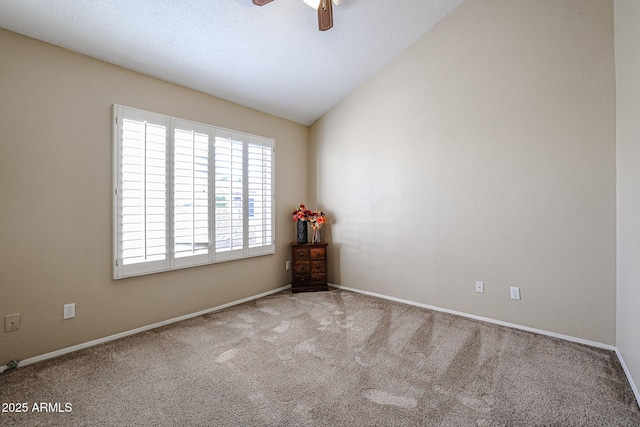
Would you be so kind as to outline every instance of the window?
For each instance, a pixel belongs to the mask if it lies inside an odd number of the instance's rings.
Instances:
[[[114,247],[115,255],[114,278],[119,278],[274,253],[273,206],[273,182],[274,140],[116,105],[114,109],[115,122],[114,141],[115,166],[114,171]]]

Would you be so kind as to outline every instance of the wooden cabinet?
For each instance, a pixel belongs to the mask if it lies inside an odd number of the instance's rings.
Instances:
[[[292,276],[292,292],[321,291],[328,291],[327,278],[327,243],[305,244],[292,243],[292,263],[293,269]]]

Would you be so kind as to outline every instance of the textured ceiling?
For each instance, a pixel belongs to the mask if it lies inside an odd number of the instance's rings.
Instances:
[[[262,7],[255,6],[248,0],[0,0],[0,27],[127,68],[306,125],[311,124],[416,40],[464,0],[343,0],[341,5],[334,7],[334,28],[325,32],[317,31],[317,13],[301,0],[276,0]]]

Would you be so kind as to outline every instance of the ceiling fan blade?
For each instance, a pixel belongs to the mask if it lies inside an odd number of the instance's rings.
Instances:
[[[256,6],[261,6],[265,5],[269,3],[274,0],[252,0],[253,4],[258,5]]]
[[[332,2],[331,0],[321,0],[318,9],[318,22],[320,31],[325,31],[331,29],[333,25]]]

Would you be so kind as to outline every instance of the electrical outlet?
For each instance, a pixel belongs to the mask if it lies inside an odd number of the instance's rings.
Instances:
[[[511,299],[515,300],[519,300],[521,299],[520,295],[520,291],[519,287],[510,287],[510,291]]]
[[[484,293],[484,282],[480,281],[476,281],[475,284],[475,289],[476,293]]]
[[[70,319],[75,317],[75,303],[70,303],[72,304],[66,304],[64,305],[63,314],[63,319]]]
[[[17,330],[20,328],[20,317],[19,312],[15,314],[5,315],[5,332],[9,332]]]
[[[291,270],[291,261],[286,261],[285,265],[285,269],[288,271],[289,270]]]

